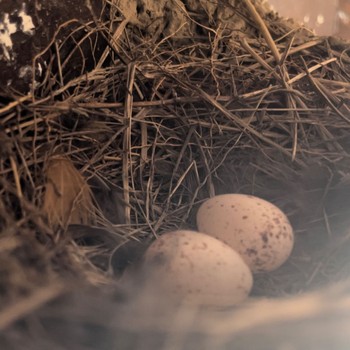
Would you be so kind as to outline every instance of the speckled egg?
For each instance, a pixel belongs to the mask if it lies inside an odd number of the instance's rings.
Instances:
[[[276,269],[282,265],[289,257],[293,247],[294,239],[293,230],[287,217],[279,208],[267,201],[250,195],[238,194],[225,194],[213,197],[202,204],[199,209],[197,215],[197,224],[198,230],[214,237],[224,242],[229,245],[239,253],[253,272],[271,271]]]
[[[244,300],[251,290],[253,281],[251,272],[246,264],[236,251],[219,240],[205,234],[192,231],[180,230],[164,234],[149,247],[144,256],[143,267],[152,271],[154,283],[168,295],[186,303],[209,307],[224,307],[234,305]]]

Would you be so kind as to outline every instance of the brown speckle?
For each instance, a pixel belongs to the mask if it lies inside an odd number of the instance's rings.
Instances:
[[[249,217],[245,215],[241,217],[243,218],[241,219],[245,220]]]
[[[273,222],[278,225],[281,223],[280,219],[278,217],[274,217],[276,218],[273,218]]]
[[[260,235],[262,239],[262,240],[265,244],[268,243],[268,233],[266,232],[261,232]]]
[[[251,248],[247,248],[246,251],[245,251],[248,256],[255,255],[259,254],[258,253],[256,249]]]
[[[267,225],[267,230],[270,231],[272,231],[274,229],[274,225],[270,224]]]

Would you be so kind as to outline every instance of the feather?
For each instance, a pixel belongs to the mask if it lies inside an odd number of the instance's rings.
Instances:
[[[81,224],[88,225],[93,223],[96,211],[94,206],[90,188],[85,179],[75,167],[70,159],[60,156],[56,156],[51,158],[48,162],[46,170],[46,181],[43,208],[44,213],[51,227],[55,228],[60,227],[66,228],[69,224]]]

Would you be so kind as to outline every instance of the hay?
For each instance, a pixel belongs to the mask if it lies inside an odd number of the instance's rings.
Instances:
[[[349,91],[350,60],[347,44],[330,37],[317,37],[307,29],[278,17],[261,2],[244,0],[235,2],[173,1],[171,11],[166,2],[146,2],[137,8],[136,2],[105,2],[104,14],[109,13],[109,20],[100,19],[74,27],[65,40],[56,40],[62,30],[69,30],[70,22],[61,25],[49,46],[33,60],[33,68],[39,59],[44,59],[48,66],[41,79],[33,75],[32,90],[26,97],[3,90],[0,99],[1,136],[0,143],[0,227],[2,243],[7,245],[0,282],[1,297],[0,326],[10,329],[9,336],[2,339],[4,346],[21,348],[37,330],[19,330],[17,325],[10,327],[17,320],[28,322],[28,313],[41,324],[44,312],[52,312],[43,305],[53,299],[60,305],[77,301],[62,294],[92,285],[115,284],[111,276],[113,264],[125,242],[147,242],[167,231],[179,228],[195,228],[194,215],[201,202],[214,194],[237,192],[254,194],[275,203],[289,216],[297,235],[297,244],[290,261],[275,273],[257,276],[253,295],[268,297],[289,296],[345,280],[349,277],[349,217]],[[99,328],[108,329],[107,320],[92,321],[93,310],[76,318],[71,315],[73,323],[84,320]],[[36,347],[60,348],[60,336],[37,339]],[[19,258],[16,249],[34,245],[36,254]],[[102,53],[91,43],[89,51],[81,49],[83,43],[94,42],[107,46]],[[57,169],[50,172],[50,159],[64,157]],[[83,224],[78,235],[68,229],[69,224]],[[8,318],[8,305],[26,305],[15,310]],[[255,331],[264,326],[259,322],[247,328]],[[94,348],[84,344],[76,344],[71,348]],[[56,319],[69,319],[69,313],[58,315]],[[18,281],[19,276],[27,274],[33,277]],[[53,283],[58,283],[57,293],[52,293]],[[92,223],[100,230],[91,234]],[[85,66],[85,57],[95,63]],[[87,292],[85,300],[96,300]],[[78,41],[72,50],[70,39]],[[83,205],[79,206],[79,195],[83,197]],[[81,301],[87,308],[92,302]],[[31,268],[37,263],[44,268]],[[52,183],[61,183],[59,190]]]

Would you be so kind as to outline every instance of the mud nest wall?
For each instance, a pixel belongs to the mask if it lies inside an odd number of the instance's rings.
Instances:
[[[350,183],[349,142],[349,87],[350,61],[347,44],[335,38],[316,36],[306,28],[280,18],[262,1],[175,1],[105,1],[101,15],[95,13],[91,22],[69,21],[60,25],[46,48],[33,57],[30,93],[22,96],[12,90],[2,89],[0,99],[0,232],[3,276],[0,280],[4,327],[72,289],[72,278],[92,285],[115,284],[111,276],[130,241],[145,244],[164,232],[179,228],[194,228],[194,214],[203,200],[216,194],[237,192],[257,195],[275,203],[289,216],[297,235],[297,244],[290,262],[274,274],[257,278],[254,295],[285,296],[347,278],[349,245],[347,232]],[[24,303],[23,311],[9,317],[8,310],[20,301]]]

